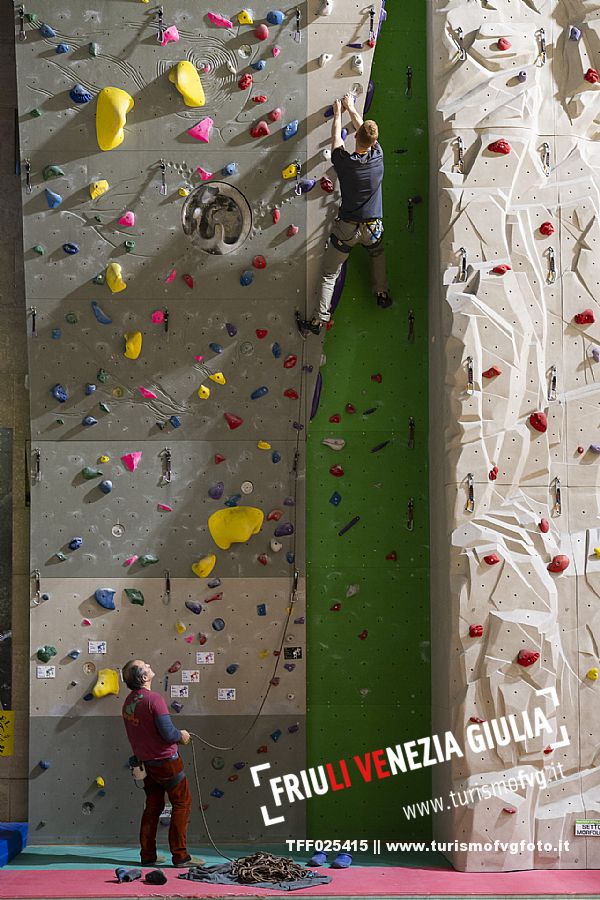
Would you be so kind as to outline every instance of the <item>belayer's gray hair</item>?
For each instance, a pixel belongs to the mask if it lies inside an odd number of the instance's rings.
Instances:
[[[144,669],[140,666],[135,664],[134,659],[125,664],[122,670],[123,679],[127,686],[132,690],[140,689],[144,684]]]

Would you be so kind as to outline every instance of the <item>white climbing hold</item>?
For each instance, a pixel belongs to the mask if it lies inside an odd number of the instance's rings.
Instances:
[[[280,552],[283,546],[281,542],[280,542],[275,539],[271,539],[270,543],[270,547],[273,552],[276,553]]]
[[[326,147],[328,148],[323,148],[323,150],[321,151],[323,159],[326,161],[330,161],[331,159],[331,152],[330,148]]]
[[[364,70],[363,59],[361,54],[355,54],[352,58],[351,63],[351,67],[352,71],[359,75],[363,75]]]
[[[332,14],[333,8],[333,4],[332,0],[321,0],[320,6],[317,11],[317,15],[324,16],[328,16]]]
[[[322,444],[326,446],[335,451],[339,451],[343,449],[346,443],[344,439],[338,438],[326,438],[322,440]]]
[[[332,59],[334,55],[327,53],[323,53],[319,56],[318,63],[320,67],[325,67]]]

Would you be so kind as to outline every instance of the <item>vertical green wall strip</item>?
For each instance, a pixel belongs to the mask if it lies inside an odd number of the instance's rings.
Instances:
[[[427,297],[428,293],[427,206],[428,162],[427,138],[426,9],[421,0],[406,0],[401,15],[391,7],[376,48],[372,77],[377,89],[369,115],[378,122],[385,155],[384,208],[388,270],[394,306],[380,311],[371,295],[368,256],[358,247],[350,258],[343,296],[324,344],[323,388],[320,408],[309,429],[307,534],[308,582],[308,761],[314,766],[430,735],[429,588],[427,433]],[[429,819],[407,820],[401,806],[431,796],[429,768],[365,784],[355,764],[350,764],[351,787],[309,801],[309,830],[313,837],[357,837],[428,836]],[[324,437],[342,437],[347,443],[339,453],[321,444]],[[408,199],[421,196],[423,202],[414,204],[414,228],[408,229]],[[414,530],[407,529],[409,498],[414,498]],[[415,422],[415,449],[408,448],[410,416]],[[338,531],[357,515],[361,520],[341,538]],[[409,309],[414,311],[414,342],[408,341]],[[328,470],[337,463],[344,469],[343,477],[333,477]],[[408,66],[412,67],[412,96],[406,96]],[[337,508],[328,501],[335,490],[343,497]],[[346,597],[350,585],[358,585],[358,594]],[[339,425],[328,422],[336,412],[342,416]],[[374,454],[371,449],[386,441],[390,443]],[[346,404],[354,405],[356,413],[346,413]],[[394,550],[398,560],[385,559]]]

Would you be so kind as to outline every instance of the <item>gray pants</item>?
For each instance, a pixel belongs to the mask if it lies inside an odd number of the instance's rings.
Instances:
[[[326,322],[330,320],[332,298],[335,284],[343,263],[347,260],[351,248],[358,244],[366,247],[371,259],[371,273],[372,289],[374,294],[387,292],[388,288],[384,247],[382,236],[376,242],[366,223],[343,222],[338,217],[335,221],[327,248],[324,255],[320,297],[319,304],[313,314],[313,318]],[[344,246],[339,249],[339,242]]]

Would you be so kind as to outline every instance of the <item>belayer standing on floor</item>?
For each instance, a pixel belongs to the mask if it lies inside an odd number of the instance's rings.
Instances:
[[[173,806],[168,837],[173,866],[180,868],[204,864],[203,860],[192,859],[187,850],[187,829],[192,806],[192,798],[189,785],[176,744],[189,744],[191,737],[188,731],[178,729],[173,725],[164,697],[150,689],[155,674],[150,665],[140,660],[135,659],[126,663],[122,671],[123,679],[131,691],[124,702],[122,713],[128,738],[137,762],[143,763],[146,773],[144,788],[146,799],[140,830],[141,864],[145,866],[157,864],[156,836],[160,817],[165,807],[165,792]]]
[[[330,320],[333,291],[339,273],[352,248],[357,244],[365,246],[371,258],[372,286],[378,305],[383,308],[389,307],[392,301],[389,295],[383,241],[382,183],[384,172],[383,150],[378,142],[378,126],[372,119],[364,121],[355,108],[353,95],[347,93],[342,100],[334,100],[333,109],[331,159],[338,178],[341,192],[341,205],[332,229],[324,258],[319,303],[310,320],[303,320],[298,315],[298,325],[303,336],[309,332],[319,334],[323,326]],[[346,151],[341,133],[342,104],[348,112],[356,130],[354,135],[356,148],[352,154]]]

